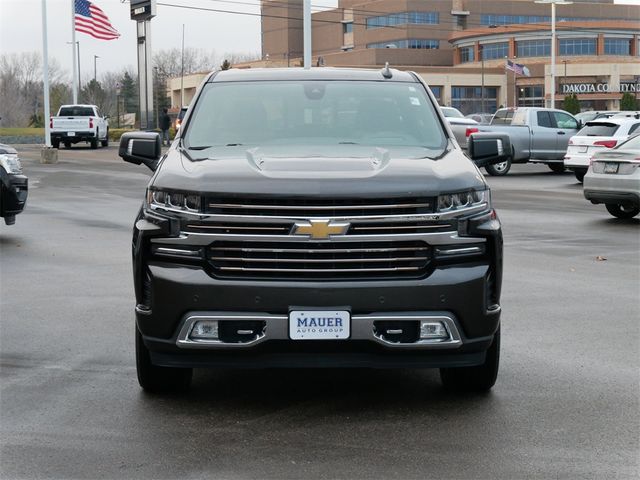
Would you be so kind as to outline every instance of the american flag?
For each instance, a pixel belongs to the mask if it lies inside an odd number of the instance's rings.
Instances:
[[[530,72],[528,68],[526,66],[507,60],[505,67],[508,70],[510,70],[514,72],[519,75],[530,76]]]
[[[120,38],[120,34],[111,24],[106,14],[96,5],[87,0],[75,0],[75,27],[76,31],[88,34],[98,39],[109,40]]]

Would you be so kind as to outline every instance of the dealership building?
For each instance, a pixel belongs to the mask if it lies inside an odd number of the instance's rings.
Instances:
[[[381,68],[387,62],[394,68],[415,71],[425,79],[442,105],[451,105],[467,113],[494,110],[500,106],[549,106],[554,88],[557,102],[569,93],[576,93],[583,109],[617,109],[624,91],[640,96],[640,6],[614,4],[613,0],[587,1],[575,0],[573,4],[557,6],[557,45],[551,46],[551,6],[528,0],[339,0],[338,8],[315,12],[312,16],[312,49],[314,62],[328,66]],[[300,66],[303,48],[302,0],[262,0],[262,60],[241,66]],[[507,60],[524,65],[529,75],[518,75],[504,69]],[[556,85],[552,85],[550,59],[552,47],[556,52]]]

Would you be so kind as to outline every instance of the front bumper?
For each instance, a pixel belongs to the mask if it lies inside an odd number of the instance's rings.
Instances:
[[[0,168],[0,182],[2,183],[0,203],[0,216],[5,217],[9,217],[14,216],[22,212],[25,208],[28,194],[28,178],[23,175],[19,175],[7,174],[3,168]]]

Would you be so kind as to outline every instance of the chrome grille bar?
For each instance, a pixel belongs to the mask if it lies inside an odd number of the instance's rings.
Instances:
[[[249,204],[226,204],[210,203],[208,208],[229,209],[244,209],[249,210],[253,209],[268,210],[293,210],[306,211],[313,210],[317,211],[326,210],[351,210],[388,209],[421,208],[428,208],[432,204],[425,203],[386,204],[374,205],[362,204],[364,205],[337,205],[315,206],[293,205],[271,205]]]
[[[280,258],[239,257],[211,257],[211,260],[220,261],[254,263],[340,263],[393,263],[407,261],[424,261],[428,260],[428,256],[420,256],[422,257],[374,258],[353,258],[331,259]]]

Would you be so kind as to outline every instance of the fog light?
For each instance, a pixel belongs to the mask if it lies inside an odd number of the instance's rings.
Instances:
[[[191,331],[190,336],[193,339],[210,339],[208,340],[218,339],[218,320],[205,320],[196,322]]]
[[[421,321],[420,330],[420,339],[448,339],[449,337],[448,331],[442,322]]]

